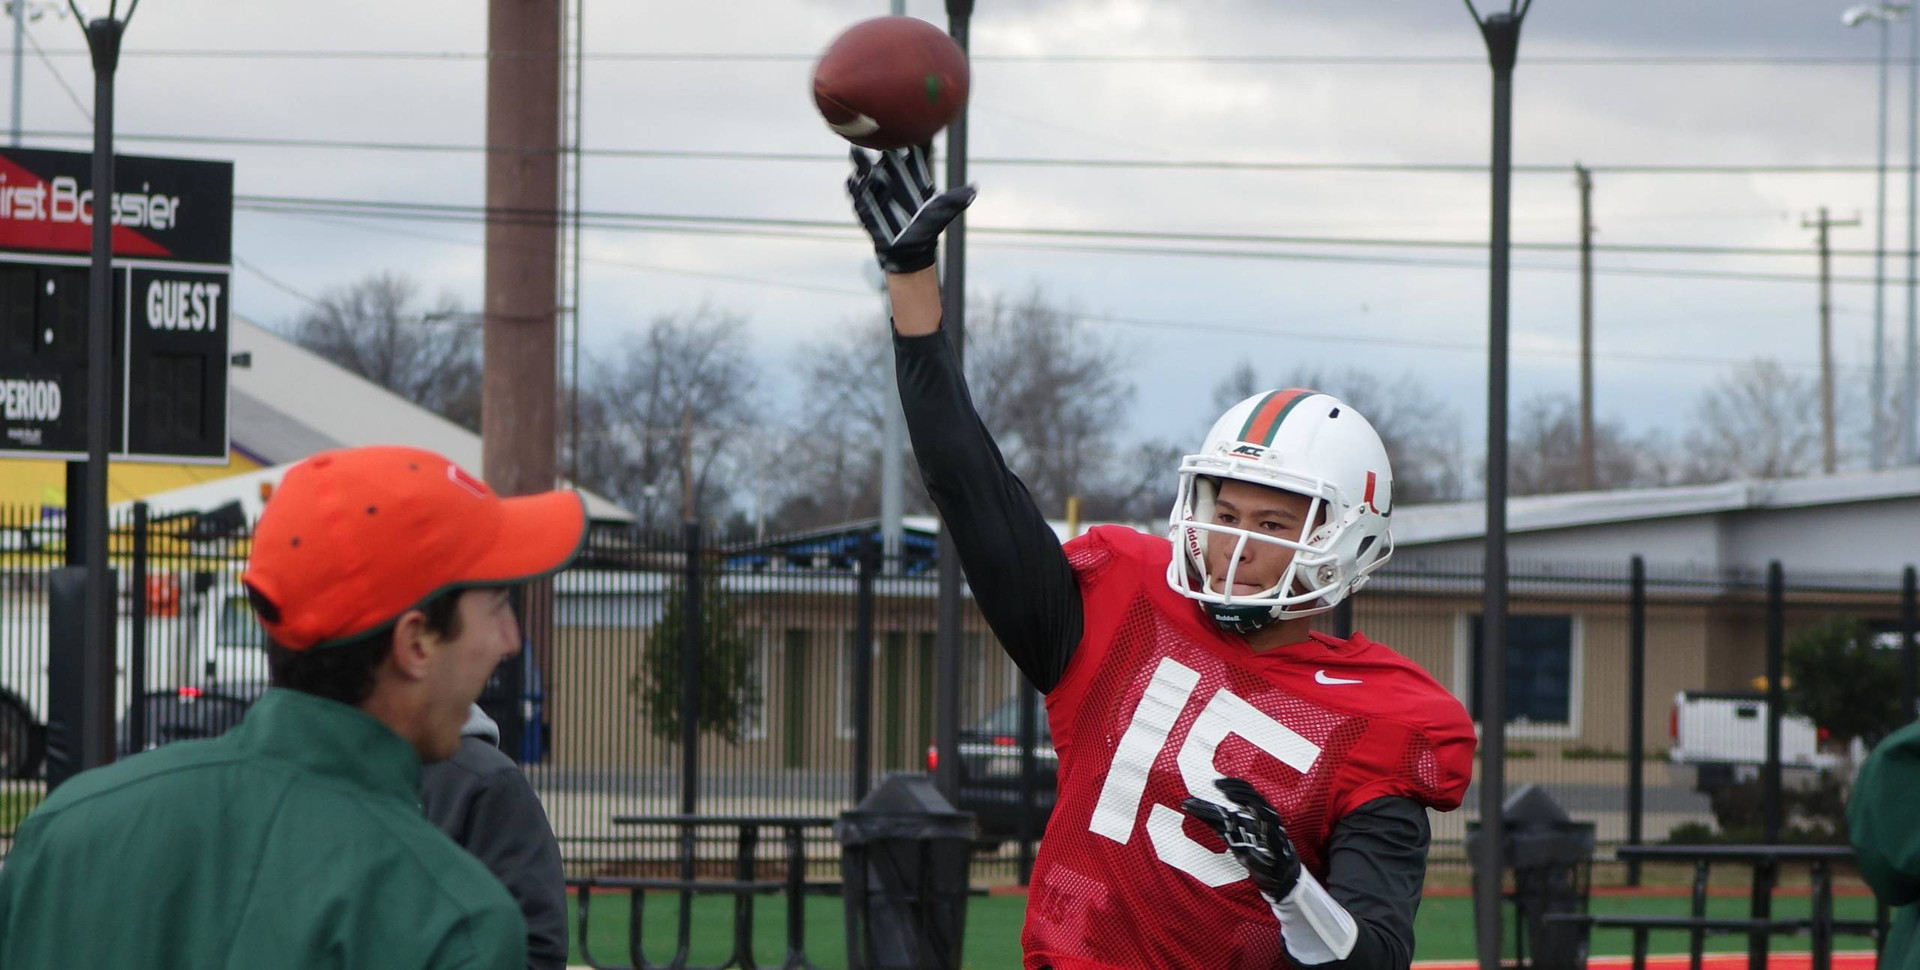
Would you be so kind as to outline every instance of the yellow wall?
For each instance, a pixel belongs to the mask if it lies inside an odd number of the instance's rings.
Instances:
[[[263,466],[236,453],[230,453],[230,460],[224,465],[112,462],[109,469],[109,504],[115,504],[256,470]],[[37,459],[0,459],[0,506],[65,506],[65,462]]]

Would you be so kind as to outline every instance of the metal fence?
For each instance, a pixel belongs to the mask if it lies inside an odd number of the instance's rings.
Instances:
[[[693,537],[598,527],[579,563],[530,596],[525,609],[548,629],[492,686],[483,702],[503,725],[503,740],[544,800],[573,876],[639,879],[678,871],[679,834],[620,820],[671,815],[832,817],[888,772],[927,770],[934,731],[936,584],[929,542],[888,561],[868,554],[872,537],[861,532],[768,540]],[[1766,574],[1717,574],[1617,564],[1515,563],[1512,568],[1507,782],[1543,784],[1576,816],[1596,822],[1602,845],[1661,840],[1684,826],[1714,826],[1715,808],[1692,769],[1667,761],[1669,706],[1679,690],[1747,690],[1768,671],[1768,645],[1840,616],[1896,641],[1913,596],[1897,576],[1820,577],[1787,571],[1771,595]],[[200,516],[112,523],[119,588],[119,741],[123,752],[224,730],[265,685],[264,643],[238,582],[249,539],[245,521]],[[38,760],[51,656],[76,644],[48,644],[47,573],[63,563],[60,519],[39,509],[0,509],[0,765],[0,849],[45,788]],[[1477,564],[1408,553],[1382,571],[1349,611],[1318,618],[1328,632],[1347,623],[1413,659],[1473,707],[1481,573]],[[961,712],[971,797],[1020,804],[1018,704],[1023,682],[969,603],[963,612]],[[1021,880],[1033,848],[1007,825],[974,860],[977,886]],[[1465,868],[1461,840],[1478,802],[1471,793],[1461,810],[1434,817],[1436,879]],[[717,873],[730,872],[738,846],[717,827],[697,855]],[[820,829],[808,834],[808,864],[830,872],[838,852]],[[686,745],[687,683],[701,683],[696,743]],[[788,850],[769,839],[762,849],[777,864]],[[1035,763],[1051,757],[1042,740]]]

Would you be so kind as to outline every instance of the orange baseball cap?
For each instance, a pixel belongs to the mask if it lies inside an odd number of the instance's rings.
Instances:
[[[376,446],[322,452],[290,468],[267,504],[257,528],[243,582],[273,606],[260,620],[274,642],[296,651],[346,642],[375,630],[443,591],[463,587],[513,584],[551,574],[571,561],[585,542],[586,518],[582,498],[570,490],[507,499],[441,455],[415,448]]]

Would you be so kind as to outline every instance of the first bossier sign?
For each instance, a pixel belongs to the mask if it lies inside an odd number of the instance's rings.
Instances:
[[[106,205],[97,208],[88,153],[0,148],[0,454],[79,458],[86,452],[86,323],[92,227],[96,210],[108,213],[113,227],[113,408],[110,450],[117,458],[200,461],[227,460],[227,398],[233,169],[227,162],[117,155],[114,189]]]

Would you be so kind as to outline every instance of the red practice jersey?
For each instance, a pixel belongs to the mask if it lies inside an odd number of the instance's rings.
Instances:
[[[1084,631],[1063,678],[1046,699],[1053,742],[1059,754],[1058,798],[1033,870],[1023,942],[1026,967],[1246,970],[1287,966],[1277,921],[1241,866],[1212,832],[1177,807],[1190,795],[1220,800],[1212,781],[1227,776],[1249,779],[1280,815],[1304,867],[1324,879],[1328,836],[1341,817],[1374,798],[1399,795],[1443,811],[1459,806],[1470,778],[1476,736],[1461,703],[1415,663],[1357,634],[1347,641],[1314,633],[1311,642],[1255,654],[1243,639],[1225,633],[1164,581],[1172,550],[1166,539],[1119,527],[1099,527],[1066,545],[1084,603]]]

